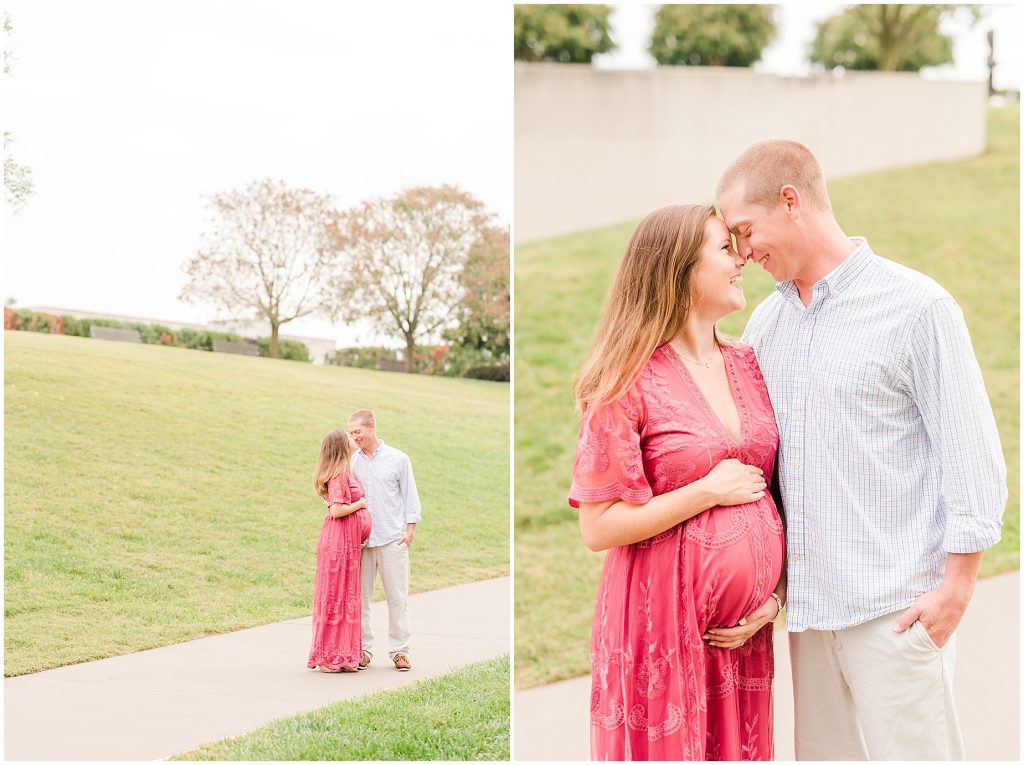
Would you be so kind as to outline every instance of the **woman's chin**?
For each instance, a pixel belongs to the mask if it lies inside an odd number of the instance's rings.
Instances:
[[[728,315],[735,312],[743,310],[746,306],[746,300],[744,295],[740,294],[730,300],[729,304],[724,309],[724,315]]]

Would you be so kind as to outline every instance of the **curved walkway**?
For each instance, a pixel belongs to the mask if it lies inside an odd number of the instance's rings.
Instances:
[[[509,579],[505,577],[413,595],[408,602],[413,632],[412,671],[398,673],[387,657],[387,616],[384,602],[373,604],[376,655],[369,669],[355,674],[325,674],[305,667],[311,636],[311,620],[306,617],[111,658],[5,679],[5,760],[161,759],[190,750],[202,744],[247,732],[271,721],[333,703],[438,676],[460,666],[509,653]]]
[[[978,581],[972,601],[959,628],[955,691],[968,760],[1019,760],[1019,571]],[[589,707],[590,677],[586,676],[517,692],[514,701],[514,759],[519,760],[589,760]],[[788,645],[784,630],[776,629],[775,727],[776,760],[793,760],[792,689]]]

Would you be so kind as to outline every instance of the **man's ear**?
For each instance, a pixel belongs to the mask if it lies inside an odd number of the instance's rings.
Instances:
[[[794,214],[799,214],[801,205],[801,201],[799,192],[793,185],[785,185],[780,188],[779,195],[780,201],[784,206],[787,213]]]

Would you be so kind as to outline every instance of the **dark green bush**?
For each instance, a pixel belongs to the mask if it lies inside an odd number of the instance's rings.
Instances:
[[[302,342],[291,340],[286,340],[279,337],[278,342],[278,358],[281,359],[309,362],[310,358],[308,349]],[[259,348],[260,356],[269,357],[270,337],[256,338],[256,343]]]
[[[476,366],[468,368],[463,375],[464,377],[478,379],[503,382],[510,382],[510,367],[507,363],[498,365]]]

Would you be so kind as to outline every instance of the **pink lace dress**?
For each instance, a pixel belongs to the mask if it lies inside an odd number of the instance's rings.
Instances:
[[[598,760],[747,760],[773,758],[772,682],[773,678],[772,625],[766,625],[739,649],[709,647],[701,638],[707,627],[730,627],[769,598],[780,576],[784,553],[783,526],[769,494],[757,502],[730,507],[716,506],[648,540],[608,551],[598,591],[592,631],[591,753]],[[667,344],[656,350],[629,393],[612,404],[588,408],[581,425],[569,504],[619,498],[637,505],[705,476],[719,462],[730,457],[761,468],[771,477],[778,441],[774,415],[754,353],[748,346],[722,347],[727,375],[740,418],[741,432],[738,442],[725,429],[676,352]]]
[[[357,666],[361,657],[361,592],[360,575],[361,545],[370,537],[371,521],[368,510],[363,509],[338,519],[328,513],[322,527],[318,544],[312,622],[313,630],[312,643],[307,665],[310,669],[319,666],[332,669]],[[345,474],[328,482],[327,505],[338,503],[352,504],[364,496],[363,489],[355,478]]]

